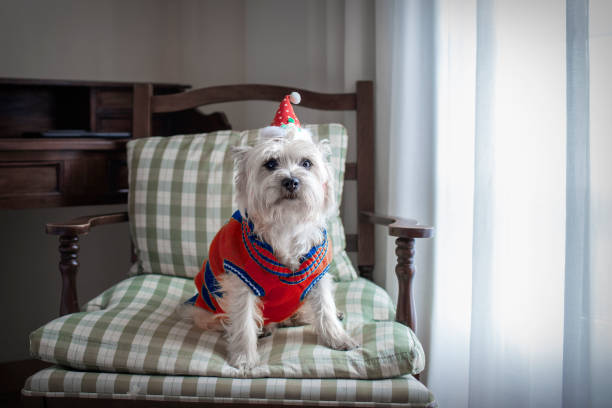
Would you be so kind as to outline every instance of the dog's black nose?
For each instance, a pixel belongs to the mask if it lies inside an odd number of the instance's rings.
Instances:
[[[298,179],[294,177],[290,178],[285,178],[282,182],[282,186],[287,190],[290,192],[295,192],[299,187],[300,183],[299,179]]]

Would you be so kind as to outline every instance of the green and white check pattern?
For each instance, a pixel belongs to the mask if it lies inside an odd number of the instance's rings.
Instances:
[[[130,171],[130,225],[138,254],[137,275],[120,282],[86,304],[81,312],[58,318],[32,333],[29,339],[32,356],[60,365],[40,371],[28,379],[22,393],[28,396],[98,398],[222,403],[226,402],[272,405],[435,407],[433,395],[411,375],[424,369],[424,354],[419,341],[410,329],[393,321],[395,309],[387,293],[370,281],[358,278],[345,252],[344,230],[339,215],[328,222],[328,231],[334,247],[333,272],[337,281],[335,299],[338,309],[345,313],[344,327],[363,347],[346,352],[333,350],[320,344],[311,326],[278,329],[272,336],[260,339],[258,346],[262,364],[245,374],[227,364],[226,341],[221,333],[202,331],[176,313],[176,307],[196,292],[191,278],[199,271],[211,240],[235,209],[231,147],[255,142],[259,130],[240,132],[225,131],[206,134],[135,140],[128,144],[128,163]],[[339,203],[342,192],[347,140],[346,130],[339,124],[309,126],[315,140],[330,139]]]
[[[383,380],[325,379],[288,379],[276,378],[240,379],[185,376],[159,376],[71,371],[58,367],[51,367],[37,373],[28,379],[22,392],[28,396],[98,398],[136,400],[250,404],[260,404],[264,406],[286,405],[378,407],[394,407],[431,408],[437,406],[432,394],[425,386],[409,375]]]
[[[130,227],[138,258],[137,273],[156,273],[175,276],[193,277],[197,274],[208,255],[208,248],[217,231],[227,222],[235,210],[234,167],[231,151],[232,147],[255,143],[260,130],[240,131],[220,131],[207,134],[160,137],[133,140],[128,143],[129,198]],[[315,141],[329,139],[332,151],[331,162],[334,172],[339,203],[342,193],[348,136],[345,128],[341,124],[307,125]],[[328,221],[328,231],[334,250],[334,260],[331,272],[337,280],[345,281],[355,279],[357,275],[345,251],[345,236],[340,216],[337,214]]]
[[[221,333],[200,330],[189,321],[181,320],[175,308],[194,293],[192,279],[153,274],[143,274],[126,279],[92,300],[84,307],[84,311],[58,318],[32,333],[30,337],[30,349],[34,357],[78,370],[167,375],[192,375],[213,377],[336,378],[371,379],[388,378],[420,372],[424,367],[424,353],[418,340],[410,328],[389,320],[394,318],[393,305],[385,291],[365,279],[337,283],[335,298],[339,310],[344,311],[346,316],[343,323],[349,334],[363,346],[352,351],[335,351],[321,344],[310,325],[306,326],[278,329],[270,336],[259,340],[260,365],[244,374],[227,363],[226,341]]]

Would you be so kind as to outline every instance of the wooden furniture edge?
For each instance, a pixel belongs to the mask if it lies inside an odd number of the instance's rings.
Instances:
[[[133,105],[132,128],[132,139],[150,137],[152,128],[151,107],[151,100],[153,93],[153,86],[150,84],[135,84],[133,90]]]
[[[89,233],[90,229],[96,226],[124,222],[128,221],[129,217],[127,212],[118,212],[109,214],[95,215],[78,217],[69,221],[57,223],[50,223],[46,224],[46,231],[48,234],[59,235],[59,246],[60,258],[59,267],[62,278],[62,287],[60,309],[60,316],[71,313],[79,312],[79,308],[76,284],[76,277],[79,267],[78,254],[80,250],[79,235],[85,235]]]
[[[300,106],[308,108],[328,110],[356,110],[356,93],[324,93],[311,91],[303,89],[284,86],[257,84],[239,84],[237,85],[225,85],[202,88],[175,94],[163,95],[152,95],[150,106],[153,113],[171,112],[189,109],[210,104],[254,100],[261,100],[278,102],[286,95],[294,91],[300,92],[302,99]]]
[[[419,225],[416,220],[368,212],[360,212],[360,218],[373,224],[383,225],[388,226],[389,231],[389,235],[397,237],[396,242],[396,250],[397,262],[395,270],[398,279],[399,289],[396,316],[397,321],[409,327],[416,333],[417,328],[416,311],[414,299],[412,281],[416,272],[414,261],[415,259],[415,238],[431,238],[434,234],[434,227],[425,225]]]
[[[130,82],[110,81],[88,80],[60,79],[19,78],[2,77],[0,79],[0,84],[9,85],[14,85],[19,86],[23,85],[54,86],[64,86],[68,87],[73,86],[86,86],[93,87],[102,86],[110,88],[129,88],[136,84],[143,84],[149,82]],[[187,89],[191,88],[191,85],[176,83],[155,83],[156,86],[162,88],[180,88]]]
[[[97,151],[120,150],[125,149],[128,139],[117,140],[103,139],[65,138],[0,138],[0,151],[21,151],[25,150],[32,151],[51,151],[55,150],[62,151],[78,150]]]
[[[420,224],[416,220],[393,216],[380,214],[366,211],[361,211],[360,216],[361,218],[373,224],[388,226],[389,230],[389,235],[404,238],[431,238],[434,234],[434,227]]]
[[[84,235],[88,233],[93,226],[125,222],[129,220],[128,212],[126,211],[114,213],[82,216],[65,222],[49,223],[46,224],[46,233],[54,235]]]
[[[21,392],[27,379],[34,374],[48,367],[52,366],[52,364],[33,358],[28,359],[7,361],[0,363],[0,377],[3,381],[0,381],[0,406],[14,407],[18,407],[21,396]]]
[[[357,166],[355,171],[357,182],[357,208],[358,214],[362,212],[374,211],[375,199],[374,191],[375,187],[374,173],[373,169],[375,158],[375,136],[374,88],[373,81],[356,81],[356,108]],[[374,225],[358,217],[357,231],[359,236],[357,262],[360,275],[372,281],[375,262],[375,252]],[[372,163],[371,167],[365,163]]]
[[[231,408],[248,408],[260,406],[265,406],[256,402],[252,403],[246,402],[222,402],[222,403],[211,401],[183,401],[155,399],[131,399],[127,398],[123,399],[119,398],[81,398],[73,396],[27,396],[22,394],[22,400],[26,407],[47,408],[62,407],[67,406],[75,408],[83,407],[86,408],[111,408],[132,407],[139,408],[150,407],[179,408],[190,407],[211,408],[221,406]],[[344,402],[340,401],[333,405],[335,407],[353,407],[356,405],[352,402]],[[317,408],[322,405],[314,403],[313,404],[298,405],[304,408]],[[276,402],[266,405],[270,407],[282,407],[287,405]],[[435,401],[424,406],[424,408],[437,408],[438,404]],[[367,407],[379,406],[374,404]]]

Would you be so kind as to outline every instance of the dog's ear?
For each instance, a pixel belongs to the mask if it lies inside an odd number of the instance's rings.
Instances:
[[[330,176],[324,186],[325,194],[324,207],[326,215],[329,216],[336,215],[338,210],[336,202],[336,197],[335,190],[334,181],[330,173]]]
[[[317,147],[321,153],[325,161],[325,168],[327,179],[324,186],[325,192],[325,199],[324,206],[328,215],[334,215],[337,210],[334,179],[333,174],[333,169],[331,165],[331,148],[329,140],[325,139],[317,143]]]
[[[235,163],[237,164],[241,162],[245,157],[247,152],[253,148],[250,146],[235,146],[231,148],[231,153]]]
[[[235,173],[234,182],[236,186],[236,197],[237,205],[241,208],[246,208],[247,204],[246,202],[247,192],[247,180],[246,161],[247,153],[253,148],[249,146],[237,146],[232,148],[232,155],[235,165]]]

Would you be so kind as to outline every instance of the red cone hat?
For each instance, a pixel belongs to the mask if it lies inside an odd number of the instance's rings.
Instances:
[[[296,92],[292,92],[290,95],[286,95],[281,102],[279,107],[271,124],[273,126],[285,127],[291,124],[293,124],[300,128],[300,124],[299,120],[295,114],[293,109],[292,104],[299,104],[301,100],[300,94]]]

